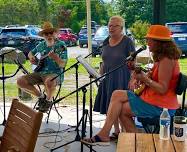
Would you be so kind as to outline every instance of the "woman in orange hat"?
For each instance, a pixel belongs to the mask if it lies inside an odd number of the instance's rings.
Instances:
[[[177,108],[179,107],[175,90],[177,83],[178,77],[180,72],[178,59],[180,58],[181,53],[180,51],[172,40],[169,29],[167,27],[160,25],[152,25],[149,29],[146,36],[147,43],[149,47],[149,51],[153,53],[154,65],[152,69],[151,76],[149,77],[143,72],[135,73],[135,78],[145,84],[146,86],[141,95],[139,96],[135,95],[135,93],[129,90],[117,90],[113,92],[106,119],[104,126],[98,134],[91,138],[82,140],[82,142],[92,145],[104,145],[109,144],[109,135],[112,125],[119,117],[126,131],[127,132],[137,132],[137,130],[133,118],[134,116],[141,117],[159,117],[164,108],[167,108],[171,116],[173,116]]]

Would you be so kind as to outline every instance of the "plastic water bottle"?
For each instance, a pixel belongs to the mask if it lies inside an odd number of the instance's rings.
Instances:
[[[159,135],[160,139],[165,140],[169,140],[170,136],[170,116],[168,112],[168,109],[164,108],[163,111],[160,116],[160,130]]]

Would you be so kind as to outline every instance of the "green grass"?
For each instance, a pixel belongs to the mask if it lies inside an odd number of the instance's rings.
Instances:
[[[6,97],[17,97],[18,95],[18,89],[16,85],[16,82],[10,82],[7,78],[5,85]],[[73,79],[68,79],[67,82],[65,80],[64,85],[68,84],[72,84],[72,86],[75,86],[75,68],[72,68],[72,69],[66,72],[65,75],[66,78],[71,78]],[[5,75],[11,75],[16,71],[17,67],[17,65],[11,64],[5,64]],[[187,58],[182,58],[184,59],[180,59],[180,67],[182,72],[187,75]],[[74,94],[61,101],[61,102],[65,104],[75,104],[75,100],[76,94]],[[88,78],[82,83],[85,84],[86,84],[89,76],[88,74],[82,65],[80,65],[78,69],[80,77],[82,75]],[[60,93],[61,97],[67,95],[71,92],[75,90],[76,89],[70,88],[68,88],[63,86]],[[98,58],[92,58],[91,61],[91,65],[97,69],[99,68],[99,65],[101,61],[101,58],[97,57]],[[72,65],[77,62],[76,59],[71,59],[73,58],[69,59],[67,64],[66,69],[70,67]],[[23,66],[29,71],[31,72],[31,66],[29,62],[27,61]],[[93,88],[93,102],[97,92],[97,88],[94,83]],[[90,90],[88,86],[87,89],[87,104],[88,104],[90,92],[88,91]],[[80,103],[82,100],[82,91],[80,91],[79,93],[79,97]],[[2,87],[2,82],[0,86],[0,91],[1,93],[3,92]],[[0,71],[1,69],[1,66],[3,65],[0,65]],[[0,73],[2,76],[2,70]],[[14,78],[9,78],[10,80]],[[3,94],[0,94],[1,97],[2,95]],[[81,86],[80,84],[79,86]]]
[[[182,72],[183,73],[186,75],[187,75],[187,58],[183,58],[179,60],[180,64],[180,69]]]
[[[9,82],[14,78],[10,78],[5,80],[5,91],[6,97],[17,97],[18,95],[18,89],[16,83],[17,82]],[[72,68],[65,73],[65,77],[72,77],[73,79],[68,80],[63,83],[65,84],[73,84],[71,85],[75,86],[75,68]],[[5,74],[5,76],[14,74],[18,67],[17,65],[13,64],[4,64]],[[97,57],[98,58],[92,58],[91,61],[90,60],[92,66],[97,69],[99,68],[99,65],[101,61],[101,58]],[[80,76],[83,75],[87,77],[88,78],[89,76],[87,72],[83,66],[79,64],[78,68],[78,72]],[[67,95],[71,92],[75,90],[76,89],[62,87],[60,95],[63,96]],[[74,94],[66,98],[64,102],[68,104],[75,104],[75,100],[76,94]],[[70,59],[69,59],[67,64],[66,69],[77,62],[77,60],[72,58]],[[29,61],[22,65],[30,72],[32,71],[31,69],[31,65]],[[97,96],[96,95],[97,90],[95,88],[97,87],[93,87],[93,97]],[[90,94],[89,87],[87,87],[88,91],[87,92],[87,102]],[[82,101],[82,91],[79,92],[80,101]],[[4,86],[0,85],[0,92],[3,92],[3,87]],[[2,67],[2,65],[0,65],[0,70]],[[2,75],[2,71],[0,71],[1,76]],[[83,83],[86,84],[86,83],[87,82]],[[0,96],[2,96],[1,94]]]

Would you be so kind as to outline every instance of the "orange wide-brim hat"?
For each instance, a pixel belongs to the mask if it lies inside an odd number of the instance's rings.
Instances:
[[[172,41],[171,32],[166,26],[160,25],[151,25],[149,29],[148,28],[147,36],[146,34],[145,38],[149,38],[162,41]]]
[[[44,33],[51,32],[55,32],[59,31],[55,28],[53,26],[51,22],[44,22],[43,27],[42,25],[42,29],[38,34],[39,36],[43,36]]]

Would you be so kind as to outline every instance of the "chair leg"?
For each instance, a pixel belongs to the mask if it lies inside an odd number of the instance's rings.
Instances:
[[[38,104],[38,101],[37,101],[34,106],[33,109],[36,109],[36,105]]]
[[[47,113],[47,125],[48,123],[49,118],[53,105],[54,104],[52,104],[48,112]]]

